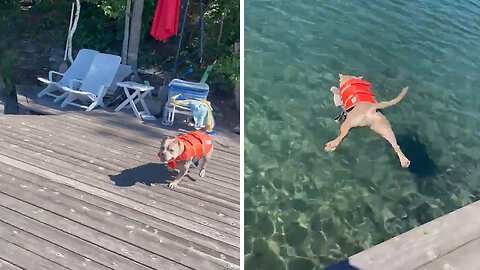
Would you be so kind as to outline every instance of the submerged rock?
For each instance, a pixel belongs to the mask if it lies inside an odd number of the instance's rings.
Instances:
[[[253,248],[252,253],[245,258],[245,269],[269,269],[282,270],[286,268],[282,261],[269,246],[268,242],[262,239],[255,239],[253,243]]]

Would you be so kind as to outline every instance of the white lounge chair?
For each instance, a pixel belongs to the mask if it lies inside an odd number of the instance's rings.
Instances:
[[[205,83],[198,83],[186,81],[178,79],[173,79],[169,84],[168,94],[167,97],[167,101],[164,107],[163,116],[163,125],[172,125],[174,122],[175,114],[177,113],[185,115],[192,116],[192,113],[190,109],[186,107],[172,104],[170,102],[172,97],[179,94],[184,98],[187,99],[206,100],[209,92],[209,86]]]
[[[119,91],[117,83],[122,81],[130,75],[132,74],[133,70],[131,66],[127,65],[120,64],[120,65],[114,78],[104,97],[104,100],[110,101],[115,99],[119,95]],[[69,92],[64,92],[65,93],[57,97],[54,101],[56,103],[60,101],[65,99],[68,95]],[[63,92],[64,91],[60,88],[59,90]]]
[[[112,82],[105,95],[104,100],[106,100],[106,102],[115,100],[123,91],[116,83],[121,82],[130,75],[131,75],[133,71],[132,67],[128,65],[120,64],[120,65],[114,78]]]
[[[49,71],[48,75],[48,79],[37,77],[38,80],[42,82],[47,84],[47,87],[40,92],[37,96],[40,97],[47,95],[57,98],[54,100],[57,102],[65,97],[65,95],[57,95],[53,93],[62,89],[61,88],[65,86],[74,89],[79,87],[78,82],[84,79],[90,68],[95,57],[99,52],[94,50],[86,49],[81,49],[77,55],[74,61],[70,67],[63,73],[58,72],[54,71]],[[59,81],[55,81],[52,75],[58,75],[62,77]]]
[[[120,64],[118,69],[116,73],[112,83],[108,89],[108,92],[113,91],[115,91],[118,87],[117,83],[122,81],[131,74],[132,74],[133,70],[131,66],[122,64]]]
[[[79,82],[80,86],[78,90],[66,86],[62,86],[61,89],[67,93],[68,93],[61,105],[62,109],[68,105],[71,105],[83,108],[87,111],[90,111],[97,106],[105,107],[103,101],[103,97],[114,80],[120,65],[121,60],[120,56],[101,53],[98,53],[95,57],[91,66],[83,81]],[[92,103],[88,106],[79,104],[72,102],[78,100]]]

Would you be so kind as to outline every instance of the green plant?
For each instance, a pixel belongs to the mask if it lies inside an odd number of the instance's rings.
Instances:
[[[211,61],[217,58],[217,63],[213,74],[210,83],[217,92],[223,92],[228,95],[232,95],[235,84],[239,83],[240,75],[240,62],[239,55],[234,53],[232,49],[235,43],[239,41],[240,33],[240,4],[239,0],[216,0],[210,2],[208,10],[205,16],[206,46],[207,50],[206,52],[207,60]]]
[[[182,64],[178,67],[179,71],[184,70],[189,66],[194,66],[194,73],[188,79],[200,78],[208,65],[217,62],[208,82],[212,90],[219,93],[233,91],[234,85],[239,81],[239,55],[232,52],[233,44],[239,40],[240,32],[240,5],[239,0],[203,0],[205,13],[204,22],[204,52],[202,64],[197,56],[192,53],[199,49],[199,37],[200,31],[198,24],[200,15],[199,0],[190,0],[190,7],[185,28],[182,50],[180,54]],[[17,42],[21,39],[28,39],[32,42],[38,42],[54,48],[64,48],[70,16],[71,1],[62,1],[44,0],[27,11],[21,11],[17,0],[0,0],[0,32],[3,36],[0,40],[0,52],[10,48],[4,40]],[[73,38],[73,47],[74,51],[84,48],[89,48],[120,55],[123,40],[126,0],[81,0],[82,5],[78,27]],[[178,36],[170,38],[166,43],[155,41],[149,34],[156,6],[158,0],[144,0],[144,7],[142,19],[142,28],[139,58],[139,66],[147,69],[154,68],[168,73],[172,71],[178,44]],[[6,37],[2,33],[9,33]]]
[[[240,69],[240,60],[238,55],[230,55],[223,58],[218,65],[217,69],[218,73],[224,74],[230,80],[235,84],[239,82],[240,80],[240,75],[239,77]]]
[[[2,33],[0,37],[0,48],[5,45],[6,39],[10,40],[16,35],[17,31],[14,31],[16,26],[17,26],[20,19],[18,15],[20,10],[18,1],[6,0],[0,1],[0,33]]]

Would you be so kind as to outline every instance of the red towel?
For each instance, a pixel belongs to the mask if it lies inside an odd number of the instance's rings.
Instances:
[[[178,28],[179,15],[181,0],[159,0],[157,6],[152,25],[152,28],[150,34],[157,40],[166,41],[172,36],[177,34]]]

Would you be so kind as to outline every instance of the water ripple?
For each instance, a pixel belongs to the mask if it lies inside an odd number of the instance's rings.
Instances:
[[[476,164],[480,156],[478,140],[480,125],[480,45],[480,0],[458,1],[359,0],[354,2],[337,0],[313,1],[279,1],[246,0],[245,5],[245,206],[248,222],[245,227],[245,247],[246,269],[318,269],[480,198],[479,168]],[[323,144],[337,135],[339,126],[332,120],[338,111],[332,104],[329,87],[337,83],[339,73],[362,75],[372,82],[375,92],[380,100],[393,98],[407,84],[411,89],[405,100],[384,112],[390,120],[401,145],[415,163],[411,170],[401,169],[388,144],[367,129],[356,129],[334,154],[324,154]]]

